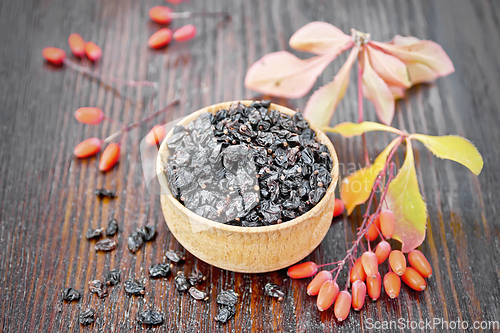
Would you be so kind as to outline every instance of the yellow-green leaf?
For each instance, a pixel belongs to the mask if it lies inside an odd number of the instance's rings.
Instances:
[[[414,134],[410,137],[420,141],[436,156],[443,159],[448,159],[459,163],[470,169],[475,175],[479,175],[482,169],[484,163],[481,155],[472,143],[463,137],[451,135],[443,136],[433,136],[418,134]]]
[[[361,135],[368,132],[377,131],[384,131],[394,133],[399,135],[403,134],[401,131],[393,127],[374,122],[365,121],[360,123],[344,122],[339,124],[332,128],[330,127],[326,127],[322,128],[324,131],[329,132],[336,133],[348,138]]]
[[[349,216],[356,206],[365,202],[369,197],[372,190],[375,179],[383,169],[389,154],[399,140],[399,138],[396,138],[382,151],[371,166],[359,170],[345,178],[342,182],[340,194],[342,201],[345,205]]]
[[[395,217],[395,229],[393,238],[402,243],[402,252],[408,252],[419,246],[425,238],[427,215],[426,206],[420,193],[414,162],[413,152],[410,139],[406,139],[407,145],[407,151],[405,160],[396,177],[389,183],[387,194],[385,199],[389,209],[392,211]]]

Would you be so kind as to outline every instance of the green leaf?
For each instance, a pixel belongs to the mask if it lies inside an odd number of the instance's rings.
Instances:
[[[404,134],[403,132],[393,127],[374,122],[364,121],[365,122],[357,123],[347,122],[341,123],[332,128],[330,127],[323,127],[322,130],[328,132],[336,133],[348,138],[361,135],[368,132],[377,131],[384,131],[394,133],[400,135]]]
[[[484,162],[481,155],[472,143],[463,137],[451,135],[443,136],[432,136],[420,134],[412,134],[411,138],[419,140],[436,156],[443,159],[448,159],[459,163],[470,169],[475,175],[479,175],[483,167]]]
[[[359,170],[348,176],[342,181],[340,193],[341,199],[345,205],[349,216],[356,206],[365,202],[369,197],[373,188],[374,182],[376,178],[383,169],[389,154],[399,140],[399,138],[396,138],[382,151],[371,166]]]
[[[414,162],[413,152],[410,139],[406,139],[407,145],[407,151],[405,160],[396,177],[390,182],[385,199],[389,209],[392,211],[395,217],[395,229],[393,238],[402,243],[402,252],[408,252],[419,246],[425,238],[427,215],[426,206],[420,193]]]

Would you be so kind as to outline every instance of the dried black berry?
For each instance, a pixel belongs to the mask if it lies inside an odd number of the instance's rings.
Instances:
[[[129,236],[128,239],[128,249],[133,253],[137,252],[142,246],[144,242],[142,234],[138,232],[135,232]]]
[[[225,323],[233,317],[236,312],[236,307],[233,305],[226,305],[224,306],[220,306],[217,315],[214,319],[222,323]]]
[[[165,254],[168,259],[172,262],[177,263],[185,260],[185,257],[181,252],[172,250],[168,250]]]
[[[141,283],[138,281],[134,279],[129,279],[124,282],[124,288],[127,294],[140,296],[145,294],[145,286]]]
[[[193,271],[192,271],[188,278],[190,284],[193,286],[206,280],[206,278],[201,271],[197,270]]]
[[[79,291],[73,288],[67,288],[63,290],[62,295],[62,299],[69,302],[79,300],[81,296]]]
[[[117,197],[115,192],[110,190],[102,189],[98,189],[94,191],[96,195],[97,196],[101,199],[105,198],[103,197],[115,198]]]
[[[92,309],[91,308],[87,308],[87,309],[81,311],[79,315],[79,323],[84,326],[87,326],[93,323],[95,319],[95,311]]]
[[[281,287],[276,284],[272,283],[267,283],[265,286],[265,295],[273,297],[278,298],[279,301],[282,301],[285,295],[285,294],[281,288]]]
[[[217,303],[221,305],[233,305],[237,303],[238,302],[238,298],[239,296],[234,290],[230,289],[231,290],[222,291],[217,297]]]
[[[153,240],[156,235],[156,230],[154,226],[144,226],[140,228],[138,228],[137,232],[141,234],[144,241],[149,241]]]
[[[108,294],[108,293],[106,285],[101,281],[99,280],[94,280],[89,282],[89,288],[91,293],[94,293],[98,295],[98,297],[103,298],[109,295]]]
[[[178,291],[183,292],[187,291],[191,286],[183,272],[178,272],[175,278],[174,279],[174,283]]]
[[[111,286],[115,285],[121,281],[121,271],[117,269],[112,269],[114,270],[109,271],[106,277],[106,284]]]
[[[164,278],[169,276],[171,271],[170,269],[170,265],[166,263],[158,263],[160,264],[153,265],[149,267],[149,276],[152,278]]]
[[[194,287],[190,287],[188,291],[191,296],[192,297],[197,300],[200,300],[207,301],[209,297],[208,298],[208,294],[202,291],[201,291]]]
[[[102,235],[103,228],[97,229],[93,229],[89,228],[86,233],[86,237],[87,239],[91,239],[100,238]]]
[[[115,235],[118,231],[118,225],[117,221],[114,217],[108,221],[108,224],[106,230],[106,234],[108,237],[111,236]]]
[[[163,313],[153,310],[150,309],[139,312],[137,316],[137,320],[139,324],[150,326],[155,326],[163,324],[164,320],[164,316]]]
[[[117,242],[108,238],[106,238],[99,241],[95,244],[95,247],[96,251],[101,251],[106,252],[111,251],[116,248]]]

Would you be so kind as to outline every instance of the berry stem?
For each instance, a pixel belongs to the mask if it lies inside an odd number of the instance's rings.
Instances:
[[[119,85],[125,85],[133,87],[141,87],[143,86],[156,88],[158,84],[156,82],[144,81],[125,80],[121,79],[111,76],[106,76],[99,73],[95,71],[93,71],[88,68],[81,66],[65,57],[64,63],[69,67],[83,74],[100,80],[105,82],[112,83]]]
[[[189,18],[197,16],[206,17],[224,17],[222,18],[227,19],[231,18],[230,14],[226,12],[172,12],[170,15],[172,19],[180,19]]]
[[[357,72],[357,79],[358,101],[358,123],[364,122],[363,121],[363,91],[362,78],[363,70],[361,66],[361,64],[358,56],[357,67],[358,71]],[[365,134],[362,134],[362,138],[364,150],[364,154],[365,162],[367,166],[370,166],[370,162],[368,152]],[[360,51],[360,53],[363,49],[363,46]]]

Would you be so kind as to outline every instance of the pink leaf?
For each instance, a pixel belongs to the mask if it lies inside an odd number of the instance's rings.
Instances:
[[[395,100],[397,100],[403,98],[404,98],[405,94],[405,89],[401,87],[394,86],[388,85],[389,88]]]
[[[363,90],[364,96],[374,104],[378,118],[383,124],[389,125],[392,121],[394,115],[395,105],[395,100],[391,91],[388,86],[384,81],[373,69],[370,63],[367,51],[365,49],[363,56],[363,73],[362,77],[363,85]]]
[[[425,82],[430,82],[435,80],[440,76],[429,67],[423,64],[419,63],[413,63],[407,65],[408,71],[410,78],[411,82],[414,84]]]
[[[454,67],[450,59],[440,45],[432,41],[425,40],[421,40],[411,44],[406,44],[400,45],[370,41],[369,44],[377,47],[403,61],[406,65],[417,63],[427,66],[439,76],[445,76],[454,72]],[[400,37],[395,40],[401,43],[410,43],[413,39],[406,37]]]
[[[378,50],[374,49],[373,47],[367,46],[368,53],[370,62],[373,68],[382,79],[389,85],[407,88],[411,86],[406,65],[402,61],[397,58],[393,56]]]
[[[419,38],[412,36],[406,36],[396,35],[391,41],[392,44],[401,45],[411,45],[421,41]]]
[[[318,89],[307,102],[304,112],[305,117],[319,127],[328,126],[338,104],[343,97],[349,84],[351,67],[356,59],[360,48],[357,46],[352,49],[346,61],[335,77],[332,82]]]
[[[318,77],[326,67],[336,56],[328,54],[314,57],[309,59],[303,60],[285,51],[281,51],[266,55],[251,66],[248,70],[245,79],[245,87],[261,93],[288,98],[299,98],[304,96],[311,89]]]
[[[349,47],[353,45],[352,37],[343,33],[341,30],[330,24],[325,22],[317,22],[319,21],[307,24],[295,32],[290,39],[289,44],[293,49],[301,51],[310,52],[316,54],[334,53],[339,54]]]

